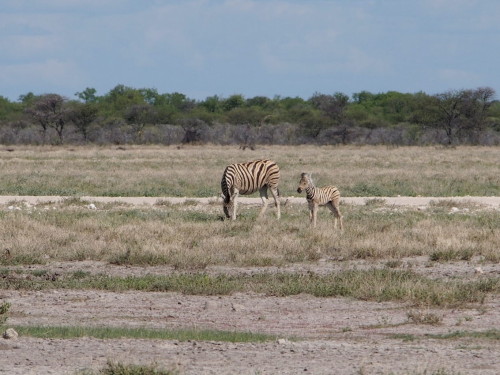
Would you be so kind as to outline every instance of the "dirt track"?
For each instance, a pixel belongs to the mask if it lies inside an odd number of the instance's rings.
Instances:
[[[469,306],[462,309],[432,309],[418,310],[400,303],[380,303],[338,298],[317,298],[307,295],[284,297],[268,297],[259,295],[237,294],[230,296],[187,296],[176,293],[113,292],[64,290],[30,291],[1,290],[0,302],[8,301],[12,304],[9,325],[73,325],[163,328],[196,328],[269,333],[279,338],[274,342],[242,344],[214,342],[183,342],[164,340],[136,340],[132,339],[104,340],[89,338],[65,340],[21,337],[16,340],[0,340],[0,374],[74,374],[83,369],[101,369],[108,359],[135,364],[157,364],[162,367],[178,369],[182,374],[428,374],[441,370],[440,374],[500,374],[500,341],[485,338],[437,339],[426,335],[458,331],[479,332],[500,327],[500,296],[491,297],[481,306]],[[411,259],[414,270],[430,277],[459,277],[465,280],[475,280],[482,277],[500,275],[500,264],[481,264],[482,273],[475,272],[476,262],[454,262],[427,267],[425,259]],[[78,270],[97,273],[104,272],[121,276],[173,272],[169,267],[121,267],[95,262],[45,264],[42,268],[57,272],[71,272]],[[128,204],[150,205],[166,198],[83,198],[94,202],[125,200]],[[294,269],[320,272],[335,270],[342,266],[335,262],[295,265]],[[436,198],[400,198],[385,198],[386,204],[424,206]],[[436,325],[417,323],[408,318],[410,311],[437,316],[441,321]],[[500,209],[500,197],[468,197],[462,198],[495,209]],[[19,199],[30,203],[42,202],[45,197],[0,197],[2,205]],[[212,268],[207,272],[246,272],[250,270]],[[346,203],[363,204],[368,198],[343,198]],[[259,203],[259,198],[251,198],[243,203]],[[362,261],[351,265],[356,268],[366,266]],[[299,337],[298,341],[289,341],[289,337]],[[47,197],[49,201],[63,198]],[[180,197],[172,202],[183,202]]]
[[[479,197],[468,196],[464,197],[343,197],[342,202],[349,204],[362,205],[371,199],[384,200],[386,205],[407,206],[425,206],[432,202],[444,201],[470,202],[498,209],[500,209],[500,197]],[[187,201],[193,201],[206,204],[219,201],[219,197],[202,198],[180,197],[95,197],[83,196],[79,199],[92,202],[100,202],[104,203],[117,202],[135,205],[153,205],[161,201],[167,201],[171,203],[183,203]],[[68,198],[69,197],[51,196],[0,196],[0,204],[6,204],[10,202],[20,201],[24,201],[31,204],[51,202],[57,202]],[[260,198],[239,196],[239,201],[243,204],[260,204]],[[305,203],[305,197],[295,197],[286,197],[290,203]]]

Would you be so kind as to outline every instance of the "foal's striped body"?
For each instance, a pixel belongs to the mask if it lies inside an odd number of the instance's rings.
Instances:
[[[343,225],[342,216],[339,209],[340,197],[340,193],[337,187],[333,186],[319,187],[321,188],[316,187],[313,182],[310,174],[306,173],[302,173],[298,188],[297,187],[298,194],[305,190],[310,212],[310,219],[312,226],[316,226],[317,220],[317,211],[319,206],[326,205],[331,210],[334,215],[334,229],[337,225],[337,219],[339,222],[339,227],[342,231]]]

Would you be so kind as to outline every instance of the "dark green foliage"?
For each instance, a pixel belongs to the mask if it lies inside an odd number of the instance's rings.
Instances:
[[[191,124],[198,123],[210,126],[224,126],[224,133],[209,127],[196,129],[197,133],[194,142],[233,143],[247,143],[233,127],[241,125],[260,128],[251,143],[322,143],[416,144],[439,143],[450,145],[463,143],[482,144],[500,144],[500,112],[498,103],[494,101],[495,91],[488,87],[450,91],[434,95],[423,93],[402,93],[391,91],[384,93],[359,92],[350,97],[340,91],[332,94],[314,93],[308,100],[298,97],[275,97],[271,99],[261,96],[246,99],[241,93],[227,97],[211,96],[202,101],[193,100],[180,93],[158,93],[157,89],[145,88],[138,89],[119,84],[101,97],[93,87],[74,94],[79,100],[68,100],[56,94],[36,96],[32,92],[21,96],[16,103],[0,96],[0,143],[66,143],[83,142],[106,143],[180,143],[183,139],[165,132],[165,124],[193,132]],[[274,135],[288,127],[286,137]],[[35,131],[40,126],[41,132]]]

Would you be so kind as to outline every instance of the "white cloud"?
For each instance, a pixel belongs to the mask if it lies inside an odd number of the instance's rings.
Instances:
[[[450,87],[457,87],[464,88],[470,85],[474,86],[478,82],[481,80],[480,75],[476,73],[464,70],[456,69],[448,68],[450,69],[440,69],[437,73],[440,80],[450,85]]]
[[[61,38],[57,36],[41,35],[17,35],[13,36],[8,36],[0,39],[0,50],[4,51],[3,54],[4,59],[8,58],[10,60],[17,59],[24,60],[27,58],[50,54],[58,50],[62,42]]]
[[[19,87],[46,87],[46,91],[66,87],[70,93],[91,85],[107,91],[119,83],[143,86],[152,84],[161,91],[175,89],[188,95],[192,92],[225,93],[240,92],[244,94],[247,87],[258,86],[262,93],[288,95],[285,89],[293,84],[307,95],[327,85],[337,84],[336,90],[350,92],[365,89],[408,89],[425,90],[430,84],[463,87],[489,74],[492,81],[484,84],[495,86],[494,66],[498,53],[494,47],[500,28],[496,19],[500,9],[500,2],[481,0],[427,0],[414,3],[372,1],[226,0],[146,1],[118,0],[3,0],[0,18],[0,86],[19,93]],[[433,77],[424,81],[420,77]],[[4,91],[0,95],[13,95]]]
[[[35,87],[47,87],[48,91],[52,87],[78,87],[82,85],[84,81],[84,75],[78,67],[74,63],[65,61],[55,60],[46,60],[46,61],[22,64],[8,65],[0,65],[0,86],[4,86],[29,87],[33,87],[29,90],[35,90]]]

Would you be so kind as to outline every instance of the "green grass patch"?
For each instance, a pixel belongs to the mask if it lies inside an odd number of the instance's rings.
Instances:
[[[496,340],[500,340],[500,330],[496,329],[489,329],[491,330],[479,331],[455,331],[446,333],[438,334],[426,334],[422,336],[418,335],[409,334],[403,333],[390,335],[391,338],[396,339],[400,339],[404,341],[413,341],[417,339],[421,339],[426,338],[430,339],[447,340],[461,339],[468,338],[475,339]]]
[[[8,313],[11,306],[12,305],[8,302],[3,302],[0,306],[0,326],[1,328],[8,318]]]
[[[180,373],[176,370],[168,370],[159,368],[154,365],[143,365],[125,364],[118,362],[108,361],[105,367],[98,371],[86,370],[76,373],[79,375],[176,375]]]
[[[15,326],[14,329],[18,332],[20,336],[27,336],[46,339],[68,339],[86,337],[92,337],[100,339],[118,339],[122,338],[139,339],[152,339],[186,341],[190,340],[197,341],[212,341],[241,343],[250,342],[264,342],[276,340],[276,336],[258,333],[211,330],[187,329],[170,330],[162,329],[136,328],[104,327],[62,326]]]
[[[401,340],[405,342],[410,342],[416,340],[417,338],[415,335],[411,334],[406,334],[402,333],[404,334],[394,334],[390,336],[392,338]]]
[[[500,340],[500,329],[490,329],[492,330],[480,331],[456,331],[448,333],[442,334],[426,334],[425,336],[430,338],[437,339],[457,339],[466,338],[483,339],[496,340]]]
[[[431,261],[443,262],[456,261],[454,260],[470,261],[473,256],[475,252],[471,249],[466,249],[458,250],[449,249],[445,250],[438,250],[431,253],[429,257]]]
[[[41,290],[46,289],[90,289],[116,291],[134,290],[156,292],[176,292],[192,295],[228,295],[235,292],[258,293],[274,296],[288,296],[304,293],[319,297],[349,297],[361,300],[390,301],[399,301],[411,303],[417,306],[459,306],[470,303],[482,303],[488,294],[500,292],[500,278],[486,278],[471,282],[464,282],[457,280],[446,281],[427,278],[410,271],[386,269],[373,269],[371,270],[351,270],[321,275],[310,273],[305,274],[287,273],[266,273],[251,275],[210,275],[203,273],[178,273],[166,276],[150,275],[138,277],[115,277],[103,275],[88,275],[79,273],[50,279],[45,277],[27,279],[23,277],[13,277],[0,280],[0,288],[7,289]]]
[[[180,373],[175,370],[171,370],[161,369],[156,366],[152,365],[147,366],[143,365],[125,364],[117,362],[108,361],[105,367],[100,370],[96,371],[89,370],[85,370],[77,372],[78,375],[176,375]]]

